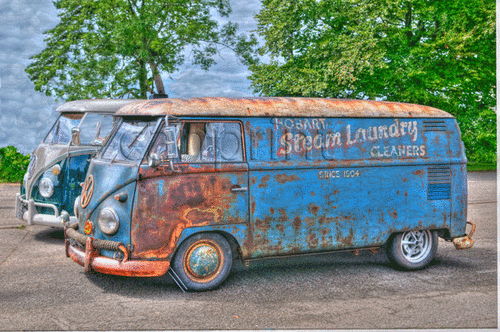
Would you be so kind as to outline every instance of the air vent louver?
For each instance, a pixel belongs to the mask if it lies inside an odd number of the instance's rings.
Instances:
[[[446,124],[444,120],[424,120],[423,123],[424,132],[446,132]]]
[[[428,200],[445,200],[450,199],[451,195],[451,171],[450,167],[446,166],[439,166],[435,167],[428,167]]]

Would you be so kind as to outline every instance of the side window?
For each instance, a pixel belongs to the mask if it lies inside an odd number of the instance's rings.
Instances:
[[[243,161],[243,153],[241,133],[241,127],[239,123],[231,122],[188,122],[184,123],[180,139],[181,162],[188,163],[230,162],[239,162]]]
[[[82,145],[102,145],[111,132],[113,127],[113,117],[110,115],[105,115],[93,113],[88,113],[80,125],[80,137]]]
[[[213,123],[216,141],[215,140],[216,152],[216,161],[221,162],[243,162],[243,153],[241,133],[241,128],[239,123],[231,122],[225,123]]]
[[[188,163],[199,163],[214,162],[215,158],[214,147],[214,136],[213,129],[210,125],[210,123],[198,122],[186,122],[184,124],[181,136],[180,148],[181,154],[181,162]]]

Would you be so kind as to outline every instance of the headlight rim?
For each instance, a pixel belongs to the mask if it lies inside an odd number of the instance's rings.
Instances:
[[[38,185],[38,190],[41,196],[45,198],[50,198],[54,193],[54,183],[51,179],[47,177],[43,177],[40,181]]]
[[[114,209],[110,207],[106,207],[99,212],[97,216],[97,224],[99,228],[104,234],[109,235],[109,236],[114,235],[118,232],[120,225],[120,220],[118,215]],[[110,223],[109,220],[105,220],[103,219],[107,217],[102,214],[109,212],[113,218],[114,225],[112,227],[108,227]]]

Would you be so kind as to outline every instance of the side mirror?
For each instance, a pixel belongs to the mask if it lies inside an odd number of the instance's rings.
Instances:
[[[159,166],[161,161],[159,155],[155,153],[151,153],[148,158],[148,165],[153,168],[155,168]]]
[[[80,128],[75,127],[71,129],[71,134],[72,136],[71,141],[73,145],[79,145],[81,144],[80,135]]]

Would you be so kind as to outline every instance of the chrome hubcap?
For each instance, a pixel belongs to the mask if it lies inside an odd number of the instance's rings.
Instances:
[[[413,231],[407,232],[403,234],[401,243],[402,251],[403,255],[408,261],[413,263],[417,263],[425,259],[429,253],[431,249],[432,245],[432,237],[430,231],[426,230],[422,231]]]

